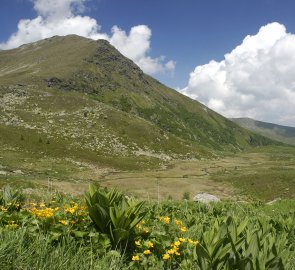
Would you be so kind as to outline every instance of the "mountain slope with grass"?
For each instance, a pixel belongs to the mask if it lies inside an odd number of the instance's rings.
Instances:
[[[277,144],[273,141],[242,128],[199,103],[163,85],[143,72],[130,60],[125,57],[106,41],[102,40],[96,41],[73,35],[63,37],[54,37],[22,46],[16,49],[0,52],[0,177],[8,181],[15,179],[41,179],[54,178],[72,180],[92,178],[87,172],[94,171],[98,175],[103,175],[108,171],[157,168],[170,159],[210,158],[220,156],[227,152],[233,152],[261,145]]]
[[[259,121],[253,119],[247,118],[232,118],[231,120],[242,127],[255,132],[271,139],[280,141],[284,143],[295,145],[295,127],[292,127],[280,125]]]

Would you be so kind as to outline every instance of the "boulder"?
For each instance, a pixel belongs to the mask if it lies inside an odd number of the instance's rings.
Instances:
[[[213,202],[219,202],[220,200],[219,198],[213,195],[206,193],[198,193],[198,195],[197,193],[193,199],[194,201],[203,203],[207,204]]]

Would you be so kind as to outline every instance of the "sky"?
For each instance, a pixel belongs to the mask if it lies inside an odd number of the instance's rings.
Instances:
[[[227,117],[248,117],[263,121],[286,125],[295,126],[295,0],[290,0],[0,0],[0,49],[5,50],[55,35],[76,34],[94,39],[106,39],[123,54],[131,59],[146,72],[163,83],[196,100]]]

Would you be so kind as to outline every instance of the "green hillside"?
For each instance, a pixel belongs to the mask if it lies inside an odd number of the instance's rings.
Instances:
[[[255,132],[271,139],[272,139],[285,143],[295,145],[295,127],[291,127],[279,125],[276,124],[259,121],[248,118],[233,118],[231,120],[242,127]]]
[[[55,178],[68,180],[84,178],[90,170],[102,175],[109,171],[157,168],[170,159],[208,158],[217,157],[227,152],[234,152],[262,145],[277,144],[271,140],[246,130],[195,101],[163,85],[149,76],[145,75],[133,62],[122,55],[105,40],[96,41],[72,35],[64,37],[55,37],[19,47],[8,51],[0,51],[0,178],[8,181],[12,179],[19,180]]]

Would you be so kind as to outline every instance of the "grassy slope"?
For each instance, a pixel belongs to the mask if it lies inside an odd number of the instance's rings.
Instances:
[[[274,124],[255,120],[248,118],[235,118],[231,120],[242,127],[272,139],[280,141],[284,143],[295,145],[295,127],[291,127]]]

